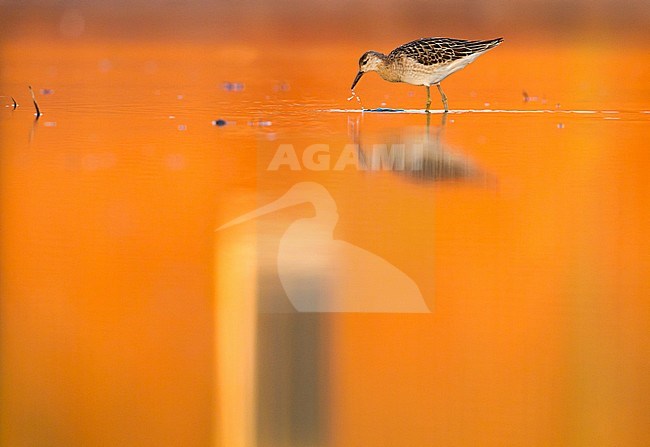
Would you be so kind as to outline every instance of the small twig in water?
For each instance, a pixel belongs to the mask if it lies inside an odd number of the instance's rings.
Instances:
[[[41,115],[41,113],[38,105],[36,101],[34,93],[32,88],[30,84],[29,88],[33,101],[36,111],[36,118],[39,118]]]
[[[11,96],[11,99],[13,103],[13,110],[15,110],[16,109],[18,104],[17,103],[13,96]]]

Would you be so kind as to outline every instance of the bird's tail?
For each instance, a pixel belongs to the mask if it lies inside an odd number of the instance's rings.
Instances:
[[[495,47],[499,45],[503,41],[503,37],[487,40],[483,40],[471,41],[467,43],[467,47],[471,49],[474,52],[481,52],[486,51]]]

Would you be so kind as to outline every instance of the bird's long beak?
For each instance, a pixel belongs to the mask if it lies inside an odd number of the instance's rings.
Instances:
[[[359,71],[354,80],[351,87],[351,90],[354,90],[355,87],[358,82],[361,78],[365,72]]]

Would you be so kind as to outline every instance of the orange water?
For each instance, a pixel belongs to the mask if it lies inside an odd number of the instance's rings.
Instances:
[[[466,112],[449,114],[359,113],[356,101],[346,101],[363,44],[297,45],[286,53],[280,45],[130,42],[128,46],[102,40],[64,45],[33,40],[4,41],[0,95],[13,95],[21,106],[0,110],[1,289],[0,445],[240,446],[600,445],[648,445],[650,438],[647,402],[650,308],[650,187],[645,175],[649,162],[650,61],[645,49],[503,45],[443,83],[452,109]],[[295,313],[278,272],[280,242],[293,222],[314,216],[314,205],[301,204],[216,232],[220,225],[271,202],[300,182],[317,182],[331,194],[338,216],[333,236],[383,259],[414,281],[431,313]],[[440,177],[336,164],[348,143],[361,145],[354,157],[372,162],[374,144],[426,142],[430,158],[449,156],[472,174],[441,182]],[[365,107],[422,108],[425,91],[411,86],[386,83],[368,73],[356,89]],[[292,145],[299,169],[267,169],[281,144]],[[370,275],[345,294],[351,299],[388,279]],[[35,122],[27,86],[33,84],[43,115]],[[302,157],[312,144],[326,145],[317,158]],[[224,91],[223,82],[243,83],[243,91]],[[386,284],[383,292],[399,300],[402,292]],[[313,252],[291,262],[309,267]],[[352,263],[352,276],[364,270]]]

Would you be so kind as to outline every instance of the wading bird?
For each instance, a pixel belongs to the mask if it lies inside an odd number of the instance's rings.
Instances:
[[[503,39],[479,40],[475,41],[445,38],[424,38],[407,43],[396,48],[387,55],[373,51],[369,51],[363,54],[359,61],[359,70],[351,87],[352,91],[365,72],[375,71],[385,80],[391,82],[402,82],[414,85],[422,85],[426,87],[427,93],[426,112],[431,104],[430,86],[435,84],[440,93],[445,113],[449,110],[446,96],[439,83],[448,76],[466,66],[482,54],[500,44]]]

